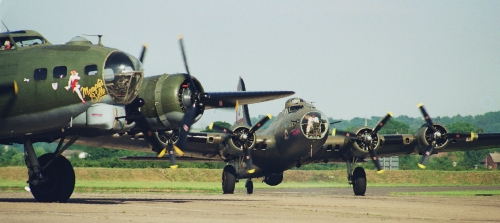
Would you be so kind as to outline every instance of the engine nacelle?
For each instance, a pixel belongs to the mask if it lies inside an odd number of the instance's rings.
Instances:
[[[193,101],[193,97],[196,97],[189,87],[190,82],[186,74],[174,74],[172,75],[166,74],[145,78],[139,90],[139,96],[145,100],[145,103],[141,110],[146,116],[152,127],[158,129],[173,129],[179,127],[188,106],[192,106]],[[204,111],[205,107],[202,102],[198,102],[195,122],[200,119]],[[198,91],[203,92],[203,87],[197,79],[193,77],[192,79]]]
[[[422,153],[426,151],[427,151],[427,147],[430,145],[433,140],[433,137],[435,137],[430,129],[424,124],[423,126],[418,129],[414,135],[415,139],[417,140],[418,148],[418,152]],[[435,141],[434,149],[439,149],[447,145],[449,141],[446,137],[437,137]],[[443,136],[447,135],[448,131],[444,125],[434,123],[433,126],[436,130],[436,132]]]
[[[243,156],[243,146],[245,146],[250,150],[254,148],[256,144],[256,137],[257,139],[255,132],[254,133],[250,133],[250,127],[244,126],[237,126],[232,129],[232,136],[227,139],[225,143],[225,148],[223,148],[222,153],[225,157],[232,156]]]
[[[368,155],[369,153],[366,142],[364,141],[364,137],[370,136],[371,138],[369,145],[375,150],[377,150],[380,146],[380,139],[377,134],[374,136],[372,136],[371,135],[373,131],[373,129],[369,127],[365,126],[366,127],[361,127],[355,130],[354,132],[359,140],[358,140],[353,143],[353,149],[354,147],[353,154],[355,156],[360,156],[364,157]]]

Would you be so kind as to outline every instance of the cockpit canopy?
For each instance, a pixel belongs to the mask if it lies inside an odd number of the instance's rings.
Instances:
[[[306,101],[300,98],[290,98],[292,99],[288,99],[285,103],[285,109],[288,110],[289,113],[293,113],[299,110],[304,107],[307,103]]]
[[[6,32],[0,33],[0,45],[3,46],[2,50],[10,49],[14,49],[18,47],[25,47],[37,45],[50,44],[42,35],[35,31],[29,30],[20,30],[18,31]],[[7,45],[10,45],[9,48],[6,48]]]

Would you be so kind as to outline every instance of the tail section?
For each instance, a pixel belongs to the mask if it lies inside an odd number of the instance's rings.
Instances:
[[[237,102],[236,111],[236,123],[239,124],[244,124],[248,126],[252,126],[249,113],[248,105],[238,105],[238,103]],[[245,85],[243,80],[240,76],[237,88],[237,91],[246,91]]]

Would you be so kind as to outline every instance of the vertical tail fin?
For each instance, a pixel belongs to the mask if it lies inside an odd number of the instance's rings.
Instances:
[[[252,124],[250,118],[248,107],[248,105],[237,105],[236,109],[236,123],[239,124],[245,124],[248,126],[252,126]],[[243,80],[240,76],[237,88],[237,91],[246,91],[245,85]]]

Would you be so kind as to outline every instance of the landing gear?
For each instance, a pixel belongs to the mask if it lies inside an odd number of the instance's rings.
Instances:
[[[236,179],[236,172],[235,168],[231,165],[226,165],[223,170],[222,179],[222,186],[223,194],[233,194],[234,192],[235,185]]]
[[[353,173],[352,180],[353,190],[355,195],[360,196],[364,196],[366,191],[366,185],[367,185],[366,181],[366,177],[365,170],[361,167],[356,167]]]
[[[28,183],[32,194],[37,201],[44,202],[66,202],[73,193],[75,184],[75,175],[74,170],[70,162],[65,157],[61,156],[62,152],[64,151],[77,140],[78,135],[74,135],[63,147],[63,143],[66,137],[62,137],[54,153],[48,153],[37,158],[30,139],[25,139],[24,143],[25,153],[25,160],[28,171]]]
[[[253,194],[253,180],[252,182],[251,178],[248,178],[246,182],[245,186],[247,190],[247,194]]]
[[[52,161],[41,173],[43,176],[43,181],[39,182],[30,182],[30,190],[35,199],[40,202],[65,202],[69,199],[73,192],[75,184],[75,175],[74,170],[70,162],[64,156],[59,156],[53,160],[54,153],[49,153],[41,156],[38,159],[39,165],[43,167],[52,160]]]
[[[367,186],[366,179],[366,174],[364,168],[360,167],[356,167],[353,172],[352,169],[353,161],[351,160],[346,160],[347,168],[348,179],[348,183],[352,185],[353,187],[353,191],[356,196],[364,196],[366,191],[366,184]]]

